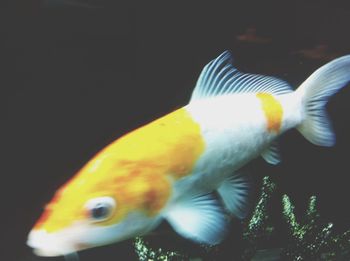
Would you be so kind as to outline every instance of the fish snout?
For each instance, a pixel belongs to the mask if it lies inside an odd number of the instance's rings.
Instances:
[[[27,241],[27,245],[32,248],[34,253],[39,256],[44,256],[51,257],[55,256],[68,255],[77,251],[71,241],[68,235],[64,236],[56,233],[49,233],[43,229],[34,229],[29,233]]]

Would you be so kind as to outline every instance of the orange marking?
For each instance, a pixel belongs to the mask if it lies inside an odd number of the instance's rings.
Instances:
[[[40,229],[45,223],[49,218],[51,214],[51,209],[47,209],[49,208],[45,209],[43,213],[37,221],[34,226],[34,229]]]
[[[108,225],[118,223],[131,212],[135,210],[141,211],[150,216],[157,215],[166,204],[172,193],[172,181],[177,180],[191,174],[196,162],[204,150],[205,146],[198,123],[194,122],[187,110],[182,108],[129,133],[107,146],[91,160],[68,182],[58,192],[44,213],[39,225],[49,232],[54,232],[69,226],[73,222],[86,219],[89,215],[84,206],[89,199],[102,196],[109,196],[116,199],[116,209],[114,215],[109,219],[95,225]]]
[[[281,127],[283,113],[283,109],[282,106],[278,100],[272,95],[268,93],[257,93],[257,97],[261,100],[262,108],[265,114],[267,121],[267,129],[269,132],[273,132],[278,133]]]

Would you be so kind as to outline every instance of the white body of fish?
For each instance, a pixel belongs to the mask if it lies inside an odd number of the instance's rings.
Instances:
[[[181,205],[189,197],[183,195],[202,195],[217,190],[227,210],[239,218],[243,218],[247,215],[250,181],[248,177],[241,173],[241,168],[253,159],[261,155],[268,163],[277,164],[280,160],[276,139],[289,129],[296,128],[312,143],[322,146],[332,146],[336,140],[324,108],[329,97],[347,84],[350,80],[350,56],[345,56],[331,62],[320,68],[305,81],[297,90],[293,90],[286,82],[270,77],[240,73],[234,67],[230,68],[231,58],[229,53],[225,52],[206,66],[200,76],[190,102],[185,108],[199,125],[206,144],[206,149],[196,164],[192,174],[176,182],[175,191],[169,207],[165,212],[165,217],[179,233],[187,237],[207,243],[217,243],[225,232],[218,227],[225,227],[225,220],[218,218],[216,220],[217,234],[205,229],[206,235],[201,233],[200,218],[188,222],[187,228],[183,230],[183,220],[189,216],[189,209],[194,206],[189,204],[177,209],[176,204]],[[279,106],[282,111],[278,131],[269,130],[266,111],[270,105],[257,96],[261,93],[271,95],[273,102]]]

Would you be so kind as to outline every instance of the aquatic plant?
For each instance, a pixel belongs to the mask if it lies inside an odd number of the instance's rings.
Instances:
[[[303,218],[303,222],[298,222],[294,213],[294,206],[287,195],[283,195],[282,201],[283,203],[283,215],[289,226],[289,243],[283,251],[281,256],[286,260],[349,260],[350,256],[350,230],[338,235],[333,232],[333,222],[326,223],[321,221],[319,213],[316,207],[316,196],[310,197],[308,206],[305,217]]]
[[[163,248],[154,249],[148,245],[148,243],[141,237],[136,237],[134,241],[134,247],[140,261],[163,261],[188,260],[187,256],[184,254],[180,253],[177,251],[170,251],[162,249]]]
[[[263,182],[261,190],[261,194],[258,202],[254,210],[251,218],[247,224],[243,224],[245,228],[243,234],[243,238],[245,242],[245,248],[242,255],[242,260],[250,260],[255,254],[260,243],[264,242],[269,240],[274,230],[274,226],[269,222],[269,215],[267,210],[268,204],[276,188],[276,184],[271,181],[270,177],[266,176],[263,178]]]

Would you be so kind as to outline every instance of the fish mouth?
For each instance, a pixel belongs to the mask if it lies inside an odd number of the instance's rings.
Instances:
[[[28,236],[27,245],[33,249],[34,254],[40,256],[51,257],[67,255],[74,253],[78,250],[69,242],[69,237],[65,238],[60,235],[56,233],[49,233],[43,229],[39,230],[32,230]]]

